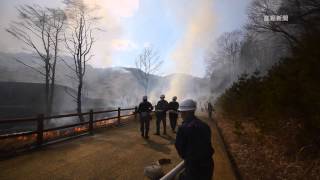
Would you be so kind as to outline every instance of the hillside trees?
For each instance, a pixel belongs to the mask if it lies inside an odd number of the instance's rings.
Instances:
[[[66,9],[59,9],[28,5],[19,6],[17,9],[19,13],[19,20],[12,23],[10,27],[7,30],[11,35],[15,37],[26,45],[30,51],[36,54],[41,61],[34,64],[27,64],[22,60],[18,59],[16,60],[44,76],[45,88],[45,113],[48,117],[51,113],[54,96],[54,90],[56,79],[56,74],[57,62],[61,53],[69,53],[73,60],[73,64],[65,63],[74,73],[75,77],[67,75],[69,77],[73,77],[73,81],[77,81],[77,95],[72,95],[77,103],[77,112],[81,114],[84,79],[87,62],[93,57],[90,53],[94,42],[93,34],[95,29],[95,23],[99,18],[92,15],[92,10],[87,7],[82,0],[65,0]],[[79,120],[83,120],[82,115]]]
[[[10,26],[6,31],[22,42],[28,49],[30,51],[36,54],[39,58],[39,62],[36,62],[36,65],[32,64],[25,64],[22,60],[18,59],[16,60],[23,64],[27,67],[30,68],[44,76],[45,88],[45,114],[50,115],[52,110],[52,106],[54,94],[55,81],[55,77],[57,58],[59,55],[61,36],[65,25],[66,17],[63,10],[60,9],[46,8],[34,5],[33,6],[27,5],[23,5],[16,8],[19,14],[19,20],[12,22]],[[35,67],[38,65],[40,68]]]
[[[311,144],[316,144],[320,136],[319,132],[320,126],[320,94],[319,96],[320,88],[319,84],[320,80],[320,54],[317,48],[320,41],[320,15],[319,2],[311,0],[283,0],[278,4],[266,4],[272,1],[262,0],[264,1],[254,1],[249,12],[249,18],[254,18],[249,21],[247,28],[247,34],[254,35],[254,39],[245,38],[241,48],[241,63],[248,62],[254,62],[258,59],[264,65],[266,59],[279,59],[274,61],[273,66],[270,66],[265,73],[259,73],[263,67],[257,66],[257,71],[250,73],[243,72],[239,79],[218,98],[216,105],[226,115],[235,117],[237,119],[250,117],[251,121],[257,125],[264,133],[279,133],[286,137],[290,137],[288,141],[292,141],[291,146],[291,151],[297,151],[302,148]],[[270,14],[289,14],[289,22],[263,22],[263,13]],[[274,38],[265,39],[261,44],[260,37],[272,37]],[[258,47],[269,47],[275,50],[270,52],[268,48],[260,48]],[[275,42],[273,46],[269,46],[271,42]]]

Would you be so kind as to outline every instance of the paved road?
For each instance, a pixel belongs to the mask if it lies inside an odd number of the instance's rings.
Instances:
[[[87,136],[46,147],[40,150],[25,153],[16,157],[0,161],[0,180],[13,179],[109,179],[131,179],[135,180],[146,179],[143,175],[143,170],[146,165],[149,165],[161,158],[170,158],[172,163],[163,167],[166,173],[181,161],[180,160],[174,148],[174,144],[175,135],[169,131],[168,136],[159,136],[151,135],[150,140],[143,140],[138,132],[139,123],[133,121],[124,126],[118,128],[98,129],[93,136]],[[216,137],[216,131],[213,126],[213,142],[216,152],[214,156],[215,164],[215,180],[233,180],[234,178],[228,161],[225,154],[221,148],[219,140]],[[154,133],[154,119],[151,123],[151,132]]]

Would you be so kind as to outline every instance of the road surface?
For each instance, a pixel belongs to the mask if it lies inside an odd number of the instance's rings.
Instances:
[[[138,131],[139,125],[137,121],[133,120],[124,126],[96,130],[93,136],[86,136],[56,144],[48,146],[38,150],[27,152],[12,158],[0,161],[0,180],[15,179],[104,179],[110,180],[117,179],[125,180],[130,179],[135,180],[146,179],[143,174],[144,167],[153,163],[162,158],[167,158],[171,159],[171,163],[162,167],[166,173],[181,161],[178,156],[174,147],[175,134],[169,132],[167,136],[157,136],[153,135],[155,128],[155,120],[151,120],[151,134],[149,140],[143,139]],[[214,180],[235,180],[230,164],[218,138],[214,126],[207,120],[212,128],[213,136],[213,143],[215,150],[214,159],[215,163]]]

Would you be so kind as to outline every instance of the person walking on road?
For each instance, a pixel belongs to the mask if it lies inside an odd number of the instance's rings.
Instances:
[[[178,97],[174,96],[168,106],[169,106],[169,115],[170,125],[173,133],[177,132],[175,131],[178,117],[178,113],[179,103],[177,102],[177,98]]]
[[[208,104],[208,109],[207,107],[208,112],[208,116],[211,120],[212,118],[212,113],[214,110],[212,105],[209,101]]]
[[[181,175],[179,180],[211,180],[213,175],[214,164],[212,156],[214,152],[211,142],[211,131],[209,126],[195,116],[196,105],[195,101],[189,99],[182,102],[181,103],[178,110],[181,112],[181,116],[183,120],[182,124],[179,128],[177,133],[175,145],[177,151],[179,155],[185,162],[185,171]]]
[[[153,108],[152,104],[147,100],[147,96],[143,96],[143,101],[139,104],[138,111],[139,115],[140,113],[140,128],[141,136],[147,139],[150,137],[148,135],[150,123],[151,118],[152,118],[150,113],[152,112]]]
[[[165,95],[161,95],[160,98],[160,99],[157,104],[155,109],[156,111],[156,118],[157,116],[156,125],[156,135],[160,135],[160,127],[161,121],[163,124],[163,133],[165,136],[166,132],[166,112],[168,109],[168,103],[165,99]]]

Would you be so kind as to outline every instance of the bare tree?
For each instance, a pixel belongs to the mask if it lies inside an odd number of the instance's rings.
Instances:
[[[17,6],[17,10],[19,13],[19,21],[14,21],[7,30],[11,35],[15,37],[26,45],[32,52],[37,54],[37,55],[41,61],[40,65],[44,69],[38,69],[33,65],[25,64],[21,59],[15,59],[19,62],[39,73],[44,76],[45,80],[45,114],[50,115],[52,110],[52,106],[54,94],[55,77],[56,63],[59,50],[59,46],[58,43],[61,39],[60,34],[63,28],[66,17],[63,11],[59,9],[55,9],[43,8],[39,6],[35,5],[32,6],[28,5]]]
[[[320,30],[319,21],[320,8],[320,4],[319,0],[280,0],[282,1],[274,0],[254,0],[250,6],[248,10],[248,14],[249,22],[246,27],[249,31],[262,35],[260,34],[267,34],[271,37],[276,37],[285,41],[280,43],[283,49],[288,49],[294,47],[304,47],[303,39],[300,37],[307,37],[313,39],[314,34],[318,34]],[[274,21],[270,19],[266,21],[263,19],[266,17],[276,16],[279,15],[287,15],[289,21]]]
[[[77,93],[76,97],[77,105],[77,113],[78,111],[80,121],[84,121],[82,114],[81,116],[82,110],[82,101],[83,85],[84,77],[86,72],[86,68],[87,62],[93,57],[90,54],[91,49],[94,42],[93,33],[94,28],[93,24],[97,19],[97,18],[90,16],[90,9],[80,0],[66,0],[65,3],[67,6],[67,14],[69,19],[68,34],[65,34],[65,41],[66,47],[70,54],[73,58],[74,62],[74,67],[69,67],[75,74],[78,82]]]
[[[139,79],[143,86],[144,87],[145,95],[149,95],[148,94],[150,79],[151,75],[157,71],[158,71],[163,62],[158,54],[152,47],[146,47],[138,56],[136,59],[135,64],[136,64],[136,68],[139,69],[137,77]]]
[[[216,52],[213,57],[211,57],[213,61],[222,61],[222,65],[223,63],[229,70],[229,72],[231,79],[236,77],[236,67],[238,62],[241,46],[242,41],[241,32],[239,31],[234,31],[232,32],[227,32],[223,34],[218,38],[217,43],[218,48]]]
[[[270,33],[277,34],[281,36],[286,39],[291,46],[297,45],[301,45],[299,38],[299,33],[304,29],[299,25],[307,23],[308,16],[318,13],[320,8],[320,3],[315,0],[284,0],[280,1],[272,0],[254,0],[249,8],[248,14],[249,20],[249,24],[247,25],[247,29],[252,30],[259,33]],[[275,16],[277,15],[288,15],[288,22],[278,21],[265,21],[264,18],[266,16]]]
[[[53,61],[51,65],[52,70],[51,71],[51,83],[50,88],[51,86],[51,91],[49,99],[50,101],[50,105],[52,106],[54,96],[54,92],[56,75],[56,67],[57,61],[59,54],[59,45],[62,40],[63,40],[62,36],[65,29],[64,30],[66,20],[66,16],[63,10],[59,9],[53,9],[51,8],[47,10],[49,11],[51,15],[50,17],[49,26],[51,26],[52,30],[52,36],[50,36],[50,39],[53,45],[53,49],[54,53],[53,57]],[[51,106],[50,109],[52,108]]]

